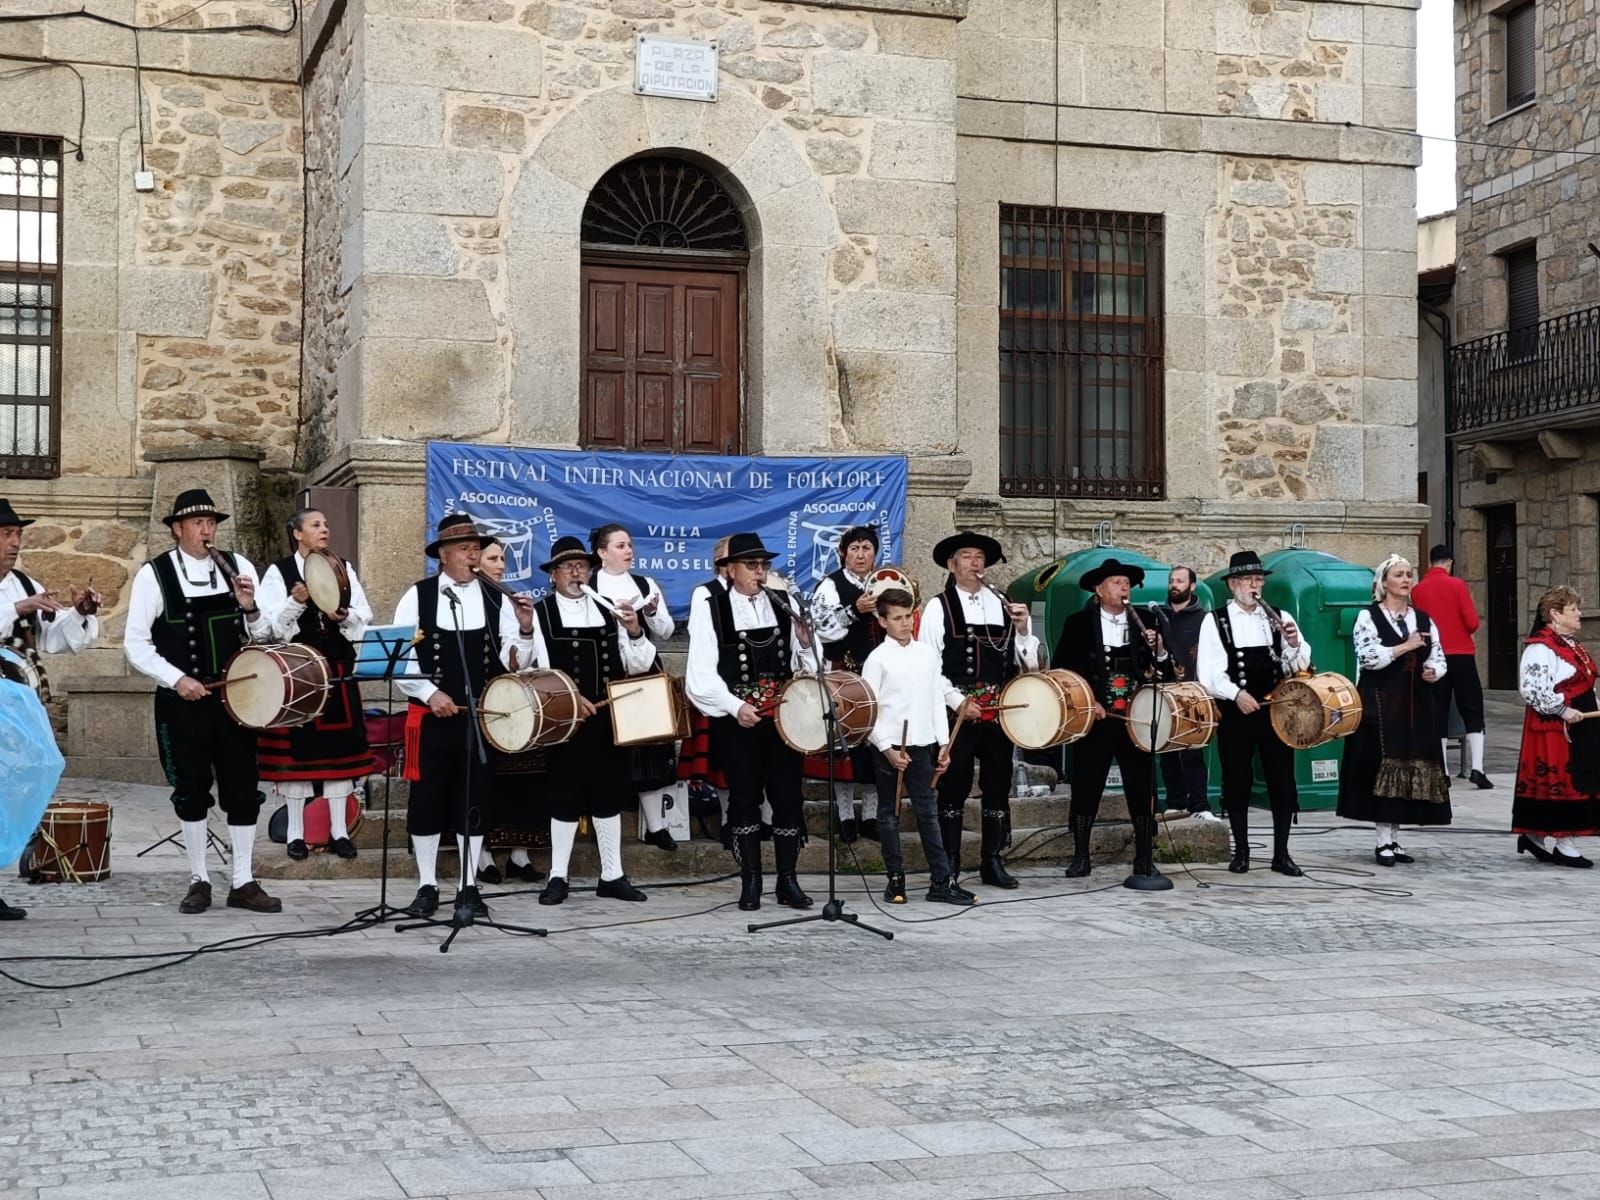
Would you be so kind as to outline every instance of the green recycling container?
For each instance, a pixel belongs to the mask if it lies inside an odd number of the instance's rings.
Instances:
[[[1090,594],[1077,585],[1081,576],[1110,557],[1145,570],[1145,582],[1131,590],[1130,602],[1143,610],[1149,602],[1166,603],[1171,565],[1124,547],[1093,547],[1072,553],[1057,561],[1020,576],[1004,589],[1012,601],[1029,605],[1033,619],[1033,630],[1041,639],[1044,664],[1048,665],[1056,638],[1066,618],[1089,602]],[[1070,779],[1072,746],[1037,752],[1024,752],[1028,761],[1054,766],[1063,781]],[[1220,773],[1213,748],[1207,749],[1212,798],[1220,796]],[[1204,581],[1197,581],[1198,602],[1209,608],[1216,594],[1213,586]],[[1108,791],[1120,791],[1120,778],[1114,765]],[[1142,610],[1141,618],[1149,619]]]
[[[1319,551],[1299,548],[1274,551],[1263,556],[1263,565],[1269,572],[1262,596],[1272,608],[1291,613],[1311,647],[1313,672],[1334,671],[1355,682],[1357,669],[1351,633],[1358,613],[1372,601],[1373,570]],[[1310,751],[1296,753],[1296,784],[1302,809],[1333,809],[1337,802],[1344,739],[1337,739]],[[1259,770],[1251,803],[1260,807],[1268,807],[1265,785]],[[1230,595],[1220,572],[1206,581],[1219,601]]]

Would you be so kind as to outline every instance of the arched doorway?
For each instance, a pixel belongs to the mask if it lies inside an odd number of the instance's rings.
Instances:
[[[749,257],[746,229],[738,207],[720,183],[705,169],[681,157],[649,156],[627,160],[605,173],[590,193],[582,218],[582,357],[580,443],[586,447],[660,452],[734,454],[743,452],[742,414],[745,276]]]

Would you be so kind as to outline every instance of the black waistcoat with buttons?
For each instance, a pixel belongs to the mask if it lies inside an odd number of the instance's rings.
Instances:
[[[150,561],[163,597],[163,610],[151,627],[151,640],[159,656],[203,683],[219,680],[228,661],[249,639],[242,611],[231,589],[200,597],[184,595],[173,551]],[[234,569],[237,561],[230,552],[220,551]]]
[[[822,650],[831,668],[860,672],[872,650],[882,641],[882,629],[873,615],[859,613],[854,606],[864,591],[851,581],[841,567],[827,576],[834,582],[840,605],[852,616],[844,637],[824,644]]]
[[[719,644],[718,673],[731,690],[750,686],[761,680],[788,680],[791,676],[791,618],[780,604],[771,604],[777,625],[741,630],[735,628],[729,587],[708,588],[711,613]]]
[[[356,661],[356,651],[340,629],[338,624],[319,610],[314,604],[308,601],[297,623],[297,632],[293,640],[297,643],[310,645],[318,649],[332,661],[349,666]],[[286,593],[291,591],[304,580],[295,556],[291,554],[274,564],[282,577]]]
[[[438,620],[440,577],[435,575],[416,583],[419,641],[416,647],[416,656],[421,672],[457,704],[464,705],[468,694],[479,697],[490,678],[503,672],[498,653],[501,594],[479,584],[483,602],[484,626],[463,631],[466,665],[465,673],[454,630],[440,630]]]
[[[564,672],[573,679],[582,695],[593,702],[606,697],[606,685],[610,680],[623,678],[626,673],[620,650],[620,627],[613,615],[596,604],[603,624],[596,626],[567,626],[563,624],[556,595],[552,593],[537,603],[537,608],[551,666]]]
[[[28,616],[18,617],[6,634],[4,644],[16,650],[36,651],[40,631],[39,624],[42,615],[37,612]],[[31,597],[37,594],[33,581],[26,574],[19,570],[13,570],[13,574],[26,597]]]
[[[1015,658],[1015,627],[1009,620],[1001,625],[968,624],[964,616],[963,602],[952,577],[947,582],[941,598],[945,612],[943,667],[945,676],[958,688],[984,684],[1001,684],[1019,673]]]
[[[1282,635],[1274,628],[1270,645],[1239,647],[1234,641],[1229,608],[1225,605],[1213,612],[1227,663],[1227,672],[1231,681],[1258,701],[1265,701],[1283,676],[1281,664]]]

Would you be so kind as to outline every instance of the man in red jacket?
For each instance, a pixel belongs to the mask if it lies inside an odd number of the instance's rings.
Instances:
[[[1441,543],[1430,550],[1430,569],[1412,590],[1413,603],[1431,617],[1447,659],[1448,671],[1435,689],[1440,702],[1439,729],[1446,730],[1450,701],[1452,694],[1465,727],[1471,766],[1469,780],[1482,790],[1494,786],[1483,771],[1485,732],[1483,691],[1477,670],[1473,635],[1481,623],[1467,584],[1452,575],[1453,553],[1449,547]]]

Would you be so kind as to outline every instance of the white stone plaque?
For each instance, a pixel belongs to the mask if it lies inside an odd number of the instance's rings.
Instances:
[[[697,40],[673,39],[641,34],[636,36],[634,89],[637,94],[711,102],[717,101],[718,75],[718,48],[715,42]]]

